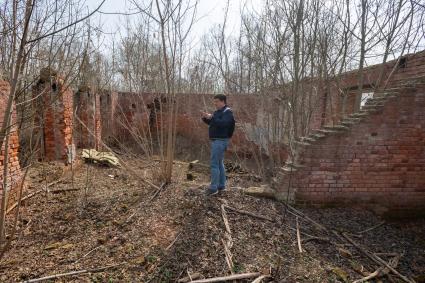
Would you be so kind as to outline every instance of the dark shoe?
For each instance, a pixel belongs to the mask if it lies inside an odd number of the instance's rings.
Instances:
[[[206,192],[206,196],[212,196],[218,194],[218,190],[214,191],[213,191],[209,189],[207,189]]]

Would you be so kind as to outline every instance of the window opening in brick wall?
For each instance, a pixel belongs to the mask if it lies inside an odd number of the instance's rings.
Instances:
[[[373,94],[375,93],[372,92],[364,92],[363,94],[362,92],[360,106],[362,109],[368,99],[373,98]]]

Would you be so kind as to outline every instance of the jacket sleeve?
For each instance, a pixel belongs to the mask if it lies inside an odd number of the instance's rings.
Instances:
[[[209,125],[211,121],[211,119],[208,119],[204,117],[202,118],[201,118],[203,122],[204,122]]]
[[[227,110],[221,115],[214,115],[210,121],[210,123],[214,125],[214,126],[223,127],[231,127],[235,122],[233,114],[231,110]]]

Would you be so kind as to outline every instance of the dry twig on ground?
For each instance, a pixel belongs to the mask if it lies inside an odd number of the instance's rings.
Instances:
[[[116,264],[98,268],[91,269],[87,269],[69,272],[65,273],[57,274],[39,278],[27,280],[28,281],[24,281],[24,283],[30,283],[46,281],[48,280],[77,275],[79,274],[100,272],[105,270],[115,268],[119,266],[126,264],[124,263],[118,263],[120,264]]]
[[[191,283],[209,283],[227,281],[237,280],[253,278],[257,277],[261,275],[260,273],[245,273],[243,274],[239,274],[227,276],[219,277],[204,279],[199,280],[191,281]]]

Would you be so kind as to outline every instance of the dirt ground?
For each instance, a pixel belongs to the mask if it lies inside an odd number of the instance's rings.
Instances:
[[[251,178],[249,174],[232,173],[229,179],[229,190],[217,196],[206,198],[200,185],[208,182],[208,174],[196,174],[194,181],[187,181],[187,164],[177,161],[174,167],[174,182],[169,185],[154,198],[155,190],[141,181],[157,174],[159,170],[159,162],[149,163],[140,158],[128,157],[124,161],[136,171],[137,177],[124,168],[109,168],[85,163],[75,170],[73,179],[69,176],[49,187],[49,193],[40,193],[24,202],[18,227],[18,232],[9,250],[0,263],[0,282],[18,282],[46,276],[74,271],[111,267],[99,272],[91,272],[52,280],[47,282],[174,282],[191,274],[199,273],[205,278],[249,272],[258,272],[271,275],[269,282],[351,282],[381,267],[366,257],[343,237],[344,232],[362,246],[388,260],[396,254],[402,255],[396,271],[419,282],[424,282],[425,272],[425,220],[392,223],[385,222],[370,212],[362,209],[299,209],[303,214],[298,216],[303,252],[299,252],[296,231],[296,213],[283,204],[270,199],[252,197],[244,194],[243,188],[261,185],[256,178]],[[26,193],[39,190],[44,184],[58,178],[60,171],[55,164],[39,164],[30,170],[31,187]],[[271,222],[226,209],[233,245],[230,249],[234,264],[231,271],[226,263],[223,245],[226,231],[221,208],[223,203],[231,207],[269,218]],[[371,282],[402,282],[398,277],[392,274]],[[319,230],[308,217],[322,224],[330,231]],[[373,230],[359,233],[377,225]]]

